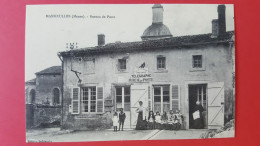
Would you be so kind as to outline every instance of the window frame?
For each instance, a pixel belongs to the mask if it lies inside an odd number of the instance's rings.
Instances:
[[[131,103],[131,87],[129,86],[116,86],[115,89],[115,110],[118,111],[119,111],[119,109],[117,106],[117,98],[120,97],[121,99],[121,106],[120,108],[123,108],[125,112],[126,111],[130,111],[130,108],[129,110],[125,110],[125,105],[129,104],[130,107]],[[120,89],[121,93],[122,94],[117,94],[117,90]],[[126,89],[129,89],[129,94],[126,93]],[[129,102],[127,101],[126,100],[127,97],[129,100]]]
[[[165,111],[163,111],[164,109],[164,105],[167,104],[169,105],[169,110],[171,110],[171,86],[169,85],[153,85],[153,98],[152,97],[153,103],[153,109],[155,109],[155,103],[158,103],[156,104],[160,103],[160,111],[158,112],[162,113]],[[155,92],[155,88],[159,88],[160,90],[160,95],[158,93],[158,95],[154,93]],[[160,101],[159,102],[155,102],[155,96],[158,97],[160,96]],[[165,88],[168,88],[168,94],[165,95],[164,92],[165,90],[166,92]],[[165,101],[164,103],[164,97],[165,97],[168,96],[168,101]],[[157,112],[156,110],[155,112]]]
[[[205,71],[206,69],[206,57],[205,52],[195,52],[191,53],[189,62],[190,66],[190,67],[189,71],[192,72],[201,71]],[[194,60],[193,59],[194,56],[201,56],[201,67],[193,67]]]
[[[198,69],[202,68],[203,60],[203,59],[202,55],[192,55],[192,67],[194,68],[198,68]]]
[[[81,98],[80,104],[81,104],[80,108],[80,112],[83,114],[86,114],[97,113],[97,87],[93,86],[89,86],[85,87],[81,87],[81,96],[80,100]],[[91,110],[91,102],[94,100],[91,100],[92,96],[92,91],[93,93],[92,89],[95,89],[95,101],[94,99],[95,103],[95,110],[93,113]],[[85,112],[84,103],[82,102],[87,101],[87,105],[88,103],[87,108],[88,106],[87,112]],[[87,98],[88,96],[87,100],[83,100],[84,98],[84,94],[82,93],[87,92]],[[87,89],[87,91],[84,91],[84,89]]]
[[[121,71],[126,71],[127,69],[127,59],[118,59],[118,70]],[[123,66],[126,68],[121,68]],[[123,65],[121,64],[124,63]],[[123,62],[122,63],[122,61],[123,61]]]
[[[162,55],[158,55],[157,58],[156,64],[157,66],[157,70],[166,70],[166,57]],[[161,60],[162,58],[162,62],[158,62]],[[161,67],[160,68],[160,66],[161,66]]]

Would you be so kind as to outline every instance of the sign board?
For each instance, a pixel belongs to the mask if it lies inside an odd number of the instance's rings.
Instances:
[[[129,81],[132,82],[142,82],[140,83],[144,82],[148,82],[152,81],[152,76],[150,73],[149,75],[148,68],[137,68],[136,70],[135,68],[135,73],[131,75]]]

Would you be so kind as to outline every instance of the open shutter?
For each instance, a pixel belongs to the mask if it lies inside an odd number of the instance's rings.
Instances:
[[[102,112],[103,114],[104,110],[104,102],[103,91],[103,87],[97,87],[97,112]]]
[[[176,112],[176,110],[180,110],[180,89],[178,85],[172,85],[172,102],[171,100],[172,104],[172,108],[173,112]]]
[[[76,87],[77,88],[72,88],[72,97],[71,95],[72,99],[72,114],[79,114],[80,108],[80,88]]]
[[[224,125],[224,83],[222,82],[214,82],[212,83],[208,83],[208,129],[217,129]]]
[[[148,86],[148,109],[151,110],[152,110],[152,103],[151,92],[151,88],[152,87]]]

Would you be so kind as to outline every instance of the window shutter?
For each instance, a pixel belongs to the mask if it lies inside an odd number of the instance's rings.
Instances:
[[[103,87],[97,87],[97,112],[104,112],[104,102],[103,91]]]
[[[176,110],[180,110],[180,90],[178,85],[172,85],[172,109],[175,113]]]
[[[151,92],[151,88],[152,87],[148,86],[148,109],[151,110],[152,110],[152,103]]]
[[[79,114],[80,108],[80,88],[76,87],[77,88],[72,88],[72,97],[71,95],[72,99],[72,114]]]

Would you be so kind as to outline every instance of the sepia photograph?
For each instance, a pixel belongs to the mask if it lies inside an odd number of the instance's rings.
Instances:
[[[26,142],[76,142],[99,141],[147,140],[201,139],[216,138],[235,138],[235,47],[234,12],[233,4],[67,4],[57,5],[26,5],[25,54],[25,86]]]

